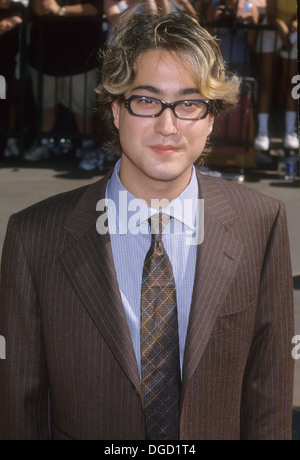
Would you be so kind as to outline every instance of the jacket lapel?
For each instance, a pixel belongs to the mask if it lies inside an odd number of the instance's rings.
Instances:
[[[198,247],[194,286],[184,358],[183,371],[182,404],[188,383],[196,368],[207,344],[215,321],[235,274],[243,252],[243,245],[230,229],[237,217],[235,210],[231,207],[225,195],[218,186],[216,181],[210,181],[207,177],[198,175],[201,198],[204,199],[204,240]]]
[[[122,368],[137,389],[141,393],[139,374],[134,350],[118,285],[113,259],[109,234],[101,235],[96,231],[96,222],[100,215],[96,210],[97,201],[105,197],[106,186],[109,176],[105,178],[88,188],[65,225],[65,229],[74,237],[73,244],[60,256],[61,264],[76,292],[109,347]]]

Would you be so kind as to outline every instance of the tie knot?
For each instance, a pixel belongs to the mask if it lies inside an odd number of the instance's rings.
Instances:
[[[156,240],[162,240],[162,234],[165,229],[170,221],[171,217],[167,214],[161,213],[162,212],[154,214],[152,217],[151,216],[148,220],[149,225],[150,227],[152,239]]]

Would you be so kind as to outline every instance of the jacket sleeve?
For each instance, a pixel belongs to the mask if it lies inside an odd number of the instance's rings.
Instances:
[[[0,286],[0,334],[6,341],[6,359],[0,360],[0,440],[19,440],[50,439],[49,418],[49,398],[47,372],[41,332],[40,328],[39,305],[28,258],[14,217],[10,218],[3,249],[2,256]]]
[[[293,380],[294,376],[294,361],[292,357],[292,339],[294,335],[294,311],[292,275],[286,214],[284,205],[280,203],[278,212],[268,239],[260,280],[260,286],[254,335],[244,375],[243,390],[241,406],[241,438],[248,440],[290,440],[292,435]]]

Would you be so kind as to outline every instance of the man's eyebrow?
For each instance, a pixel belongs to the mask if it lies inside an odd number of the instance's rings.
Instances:
[[[139,85],[131,89],[132,93],[133,91],[142,90],[154,93],[155,94],[163,97],[164,91],[158,88],[151,85]],[[196,87],[194,87],[189,88],[185,88],[177,92],[176,95],[180,96],[191,95],[195,94],[200,95],[199,91]]]
[[[200,95],[200,94],[199,90],[195,87],[196,88],[187,88],[182,90],[177,94],[182,95],[190,95],[195,94]]]
[[[131,89],[131,91],[143,90],[154,93],[161,96],[162,92],[159,88],[149,85],[139,85]]]

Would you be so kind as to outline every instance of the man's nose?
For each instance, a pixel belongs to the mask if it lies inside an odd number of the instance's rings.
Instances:
[[[178,130],[178,119],[173,112],[171,108],[166,108],[159,117],[155,118],[155,130],[161,134],[165,136],[170,136],[168,135],[176,134]]]

